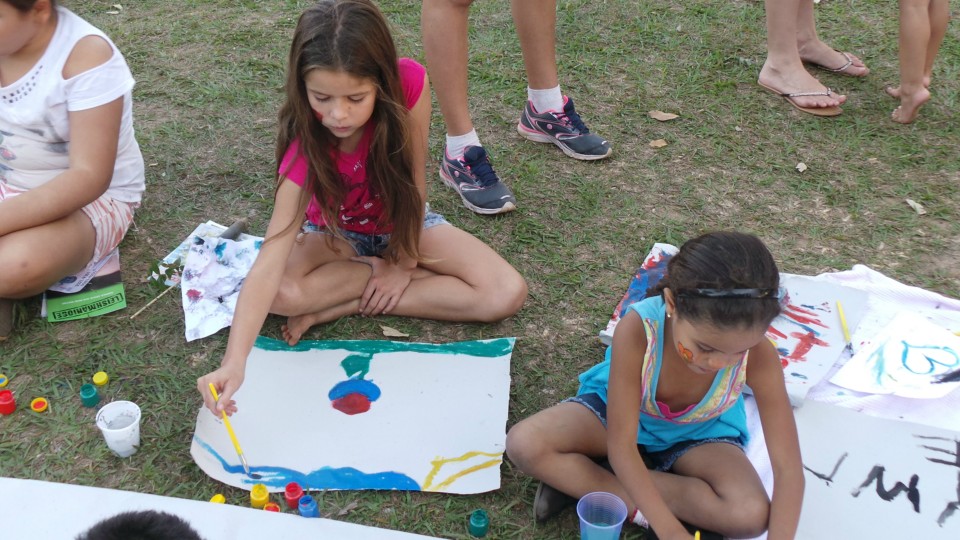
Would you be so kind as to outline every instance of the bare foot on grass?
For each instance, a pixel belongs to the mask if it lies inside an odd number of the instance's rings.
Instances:
[[[926,87],[922,87],[920,90],[912,94],[907,94],[902,91],[899,91],[901,105],[892,112],[891,117],[893,121],[904,124],[908,124],[913,122],[918,117],[920,108],[930,99],[930,93]]]
[[[295,346],[300,340],[305,332],[314,325],[320,322],[316,314],[306,314],[304,315],[294,316],[288,317],[287,324],[281,326],[283,336],[288,345]]]
[[[900,86],[886,85],[884,88],[884,92],[889,96],[895,99],[900,99],[901,89],[900,91]],[[925,88],[929,89],[931,82],[931,76],[923,76],[922,83]]]

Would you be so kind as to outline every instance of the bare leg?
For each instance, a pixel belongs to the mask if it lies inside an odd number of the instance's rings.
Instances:
[[[758,81],[761,85],[782,93],[811,92],[826,92],[827,88],[806,71],[801,60],[798,44],[800,25],[801,5],[810,4],[810,24],[812,28],[812,0],[765,0],[767,36],[767,58],[760,72]],[[798,106],[808,108],[822,108],[839,106],[846,100],[846,96],[838,94],[827,96],[799,96],[792,99]],[[808,22],[804,20],[802,24],[805,28]]]
[[[511,0],[512,15],[522,50],[529,88],[534,89],[549,89],[559,85],[556,57],[556,0]]]
[[[421,254],[427,262],[422,265],[390,314],[439,320],[487,322],[496,322],[514,314],[522,307],[527,295],[526,283],[516,270],[491,248],[475,237],[446,223],[423,231],[420,243]],[[319,250],[316,258],[297,255],[289,281],[286,277],[271,312],[290,316],[285,334],[289,342],[295,343],[310,326],[358,312],[360,298],[370,274],[369,266],[324,254],[321,235],[309,235],[303,246],[294,249]],[[303,269],[318,261],[323,264],[304,274]],[[347,259],[352,250],[340,249]]]
[[[421,18],[424,52],[432,85],[437,97],[447,130],[447,134],[453,136],[462,135],[474,130],[468,107],[468,22],[469,10],[472,0],[423,0]]]
[[[93,254],[96,236],[92,223],[82,211],[78,210],[63,219],[40,226],[14,232],[0,237],[0,298],[25,298],[41,293],[64,277],[82,270],[89,262]]]
[[[733,537],[758,536],[766,527],[769,505],[764,489],[755,471],[743,452],[734,446],[723,443],[711,443],[692,449],[679,459],[674,467],[675,473],[651,472],[653,482],[671,511],[683,521]],[[508,434],[506,448],[510,460],[526,473],[577,499],[590,491],[607,491],[621,497],[630,508],[637,507],[617,477],[590,459],[606,456],[606,430],[593,413],[578,403],[561,403],[517,423]]]
[[[899,89],[900,106],[895,109],[891,116],[894,121],[900,123],[912,123],[918,115],[920,107],[930,99],[929,90],[924,85],[925,65],[931,34],[929,11],[929,0],[900,0],[899,54],[901,80]]]
[[[948,0],[931,0],[929,4],[930,37],[928,43],[924,68],[923,83],[924,87],[929,89],[931,85],[932,77],[933,64],[946,33],[949,19],[949,4]],[[888,86],[884,89],[887,94],[896,99],[900,98],[900,86]]]

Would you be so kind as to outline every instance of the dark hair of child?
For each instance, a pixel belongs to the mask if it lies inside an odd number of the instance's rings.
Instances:
[[[5,2],[11,5],[16,9],[21,12],[26,12],[34,7],[38,0],[0,0]],[[56,0],[49,0],[50,6],[53,7],[56,5]]]
[[[674,295],[678,317],[694,322],[708,323],[720,328],[744,328],[767,327],[780,311],[779,271],[771,253],[759,238],[750,234],[731,231],[719,231],[705,234],[684,243],[677,254],[670,259],[666,274],[656,286],[647,292],[648,297],[662,294],[665,288],[669,288]]]
[[[86,532],[81,534],[76,540],[202,540],[195,530],[183,519],[173,514],[149,510],[125,512],[106,519],[96,524]]]
[[[316,117],[309,103],[304,81],[306,74],[315,69],[344,72],[357,78],[370,80],[377,88],[377,100],[372,117],[373,131],[366,169],[371,192],[380,195],[384,210],[384,219],[393,227],[385,257],[396,259],[400,252],[419,260],[419,235],[423,225],[424,202],[417,187],[413,171],[413,151],[405,98],[399,73],[397,52],[386,19],[370,0],[322,0],[304,11],[297,24],[290,51],[285,89],[287,98],[280,110],[276,154],[278,167],[292,142],[299,138],[301,151],[310,164],[301,205],[305,209],[310,196],[316,196],[327,228],[336,234],[337,214],[347,191],[336,168],[335,155],[338,140]]]

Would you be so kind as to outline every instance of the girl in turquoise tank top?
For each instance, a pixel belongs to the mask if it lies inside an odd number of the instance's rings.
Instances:
[[[653,529],[661,540],[694,538],[680,520],[695,530],[710,530],[727,537],[754,537],[768,530],[768,539],[793,538],[799,518],[804,483],[797,433],[778,354],[764,333],[780,309],[779,271],[767,247],[755,236],[734,232],[708,233],[685,243],[669,263],[666,276],[647,298],[630,306],[618,324],[604,361],[581,375],[578,395],[516,424],[507,435],[507,454],[520,469],[542,481],[534,503],[535,518],[542,522],[587,492],[604,491],[617,494],[631,509],[627,519]],[[742,392],[748,384],[756,400],[774,474],[773,498],[769,500],[758,475],[742,450],[748,438]]]

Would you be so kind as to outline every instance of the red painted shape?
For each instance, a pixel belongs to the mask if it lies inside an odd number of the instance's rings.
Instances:
[[[300,485],[295,482],[291,482],[285,486],[284,497],[287,505],[290,509],[294,509],[298,508],[299,499],[303,496],[304,492]]]
[[[332,402],[332,406],[339,411],[349,415],[353,415],[366,412],[370,409],[371,403],[369,399],[364,395],[360,393],[352,393],[337,399]]]
[[[200,299],[202,295],[203,294],[199,291],[195,289],[189,289],[187,292],[188,299],[191,301],[196,301]]]
[[[818,338],[811,332],[804,333],[798,332],[793,332],[790,336],[799,340],[793,351],[785,358],[794,361],[800,361],[804,360],[807,353],[811,350],[814,345],[826,347],[830,344]]]
[[[766,332],[775,336],[775,337],[782,338],[786,338],[787,336],[771,325]]]
[[[824,328],[828,327],[818,319],[814,313],[789,304],[783,314],[788,317],[802,324],[813,324]],[[804,315],[810,315],[809,317]]]

